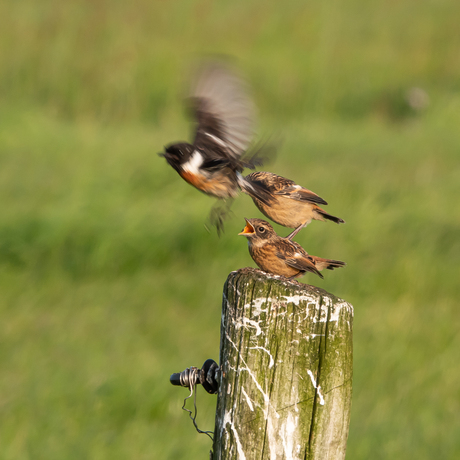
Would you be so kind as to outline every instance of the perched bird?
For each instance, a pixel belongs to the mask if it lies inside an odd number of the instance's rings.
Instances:
[[[277,275],[281,275],[291,279],[302,276],[307,272],[312,272],[323,278],[323,275],[319,272],[324,269],[333,269],[347,265],[342,261],[326,259],[310,255],[297,243],[285,238],[278,236],[272,227],[268,222],[261,219],[246,219],[246,226],[239,235],[247,236],[250,255],[258,266],[264,271]]]
[[[319,220],[321,221],[330,220],[338,224],[346,222],[342,219],[331,215],[322,209],[319,205],[327,205],[326,201],[313,192],[298,185],[294,181],[272,173],[259,171],[250,174],[244,178],[254,189],[264,188],[271,198],[267,200],[265,195],[263,202],[255,193],[253,195],[251,187],[245,187],[244,191],[249,194],[260,211],[267,217],[280,225],[296,229],[287,238],[292,239],[301,229],[309,224],[313,220]]]
[[[241,174],[244,168],[254,169],[260,160],[260,150],[252,155],[248,151],[254,135],[254,105],[247,92],[244,80],[227,66],[220,62],[212,62],[202,67],[191,92],[189,100],[196,125],[193,143],[179,142],[166,146],[164,152],[160,153],[185,181],[204,193],[222,200],[230,200],[236,197],[240,189],[249,190],[261,203],[268,203],[269,196],[265,189],[247,181]],[[229,208],[231,201],[220,207],[216,207],[211,215],[211,220],[218,228],[222,225],[223,215]]]

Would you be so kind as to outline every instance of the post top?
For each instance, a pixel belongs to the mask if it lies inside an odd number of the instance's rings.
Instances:
[[[301,294],[311,294],[330,298],[335,303],[347,302],[345,300],[332,294],[321,288],[294,280],[289,279],[283,276],[276,275],[265,272],[259,269],[255,269],[251,267],[247,267],[231,272],[228,276],[226,283],[231,283],[235,282],[235,279],[245,278],[252,281],[265,284],[267,288],[275,286],[284,288],[284,289]]]

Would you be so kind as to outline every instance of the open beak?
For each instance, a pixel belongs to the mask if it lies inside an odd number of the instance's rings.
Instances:
[[[246,223],[246,225],[241,233],[240,233],[237,235],[249,236],[253,235],[255,233],[255,229],[254,228],[246,218],[245,217]]]

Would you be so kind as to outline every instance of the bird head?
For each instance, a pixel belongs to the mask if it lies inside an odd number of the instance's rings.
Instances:
[[[167,161],[176,171],[180,170],[181,165],[188,161],[190,157],[194,150],[193,146],[185,142],[172,144],[165,146],[165,151],[158,154],[164,157]]]
[[[263,240],[267,240],[277,235],[271,225],[265,220],[255,218],[251,219],[246,219],[246,225],[242,232],[238,234],[248,238],[248,240],[252,240],[256,239]]]

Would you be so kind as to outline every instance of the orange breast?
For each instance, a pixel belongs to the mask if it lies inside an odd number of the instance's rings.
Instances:
[[[209,179],[203,175],[195,174],[185,171],[180,172],[181,177],[194,187],[207,194],[220,198],[237,197],[238,191],[236,184],[236,181],[232,181],[228,175],[224,174],[213,174]]]
[[[263,271],[288,277],[299,276],[303,273],[297,269],[291,267],[285,263],[286,262],[278,257],[277,256],[273,246],[267,244],[261,247],[249,246],[249,251],[251,256],[256,263]]]
[[[183,179],[193,186],[200,190],[205,191],[203,188],[205,181],[203,176],[184,171],[181,171],[180,174]]]

